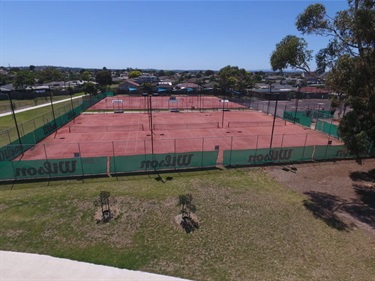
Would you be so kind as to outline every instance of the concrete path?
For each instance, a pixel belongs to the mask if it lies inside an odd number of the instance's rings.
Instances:
[[[41,105],[32,106],[16,110],[15,109],[15,113],[23,112],[26,111],[47,106],[49,106],[51,105],[50,101],[49,103],[39,104]],[[55,101],[53,101],[53,104],[56,104],[68,101],[70,101],[70,98],[67,98],[67,99]],[[0,117],[7,116],[12,114],[12,112],[5,112],[0,114]],[[76,96],[71,99],[77,99],[83,97],[81,96]]]
[[[157,281],[187,281],[187,279],[177,278],[173,277],[123,269],[106,266],[74,261],[66,259],[52,257],[44,255],[4,251],[0,251],[0,281],[48,281],[99,281]]]

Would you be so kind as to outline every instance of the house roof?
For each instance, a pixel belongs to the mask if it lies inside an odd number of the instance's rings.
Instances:
[[[3,89],[12,90],[16,90],[15,89],[13,85],[14,84],[7,84],[0,87]]]
[[[11,90],[6,88],[0,87],[0,92],[10,92]]]
[[[131,80],[125,80],[124,83],[119,85],[119,87],[127,87],[129,84],[135,87],[139,87],[141,85]]]
[[[325,94],[326,92],[326,94],[330,92],[329,90],[325,88],[309,87],[302,87],[300,90],[300,92],[307,93],[320,93]]]
[[[194,88],[199,88],[199,85],[198,85],[194,83],[183,83],[176,85],[176,86],[182,89],[187,88],[191,88],[196,89]]]

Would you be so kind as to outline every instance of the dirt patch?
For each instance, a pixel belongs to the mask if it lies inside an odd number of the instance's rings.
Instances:
[[[112,207],[111,205],[110,216],[107,220],[105,218],[102,210],[101,207],[98,207],[96,212],[95,213],[95,220],[97,223],[104,222],[109,222],[109,221],[117,218],[120,213],[119,207],[117,205],[113,205]]]
[[[281,166],[270,166],[264,168],[266,172],[283,185],[307,196],[303,203],[305,207],[313,213],[315,217],[323,220],[330,226],[340,230],[349,231],[357,226],[368,231],[375,235],[375,193],[373,187],[375,184],[375,159],[367,159],[360,165],[351,160],[328,162],[321,163],[321,162]]]

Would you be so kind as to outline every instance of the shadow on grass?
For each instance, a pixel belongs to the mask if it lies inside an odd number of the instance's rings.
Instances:
[[[358,196],[356,200],[351,202],[341,199],[339,197],[324,193],[318,192],[306,192],[305,194],[309,196],[309,199],[303,201],[305,208],[312,212],[315,217],[321,219],[329,226],[341,231],[348,231],[352,228],[353,224],[348,224],[341,220],[339,216],[337,215],[338,211],[346,213],[356,220],[374,229],[375,229],[375,192],[373,191],[356,190],[357,196]]]
[[[375,169],[372,169],[367,172],[357,171],[350,173],[350,178],[354,181],[360,181],[375,182]]]
[[[335,213],[341,204],[346,204],[347,202],[339,198],[339,197],[324,193],[318,192],[306,192],[305,194],[309,196],[309,198],[303,202],[305,208],[312,212],[315,217],[324,221],[327,225],[340,231],[350,231],[350,226],[341,220]]]
[[[169,181],[173,180],[173,177],[167,176],[169,177],[166,177],[164,181],[163,177],[160,176],[160,174],[156,174],[158,175],[155,179],[156,181],[160,181],[164,183],[168,182]]]
[[[348,213],[359,221],[365,224],[366,224],[372,228],[375,229],[375,192],[372,190],[367,191],[365,190],[356,190],[356,192],[358,196],[358,198],[362,204],[351,205],[343,206],[342,210],[343,210]]]
[[[196,230],[197,229],[199,229],[199,224],[193,218],[186,216],[185,215],[182,219],[180,224],[183,229],[184,229],[186,233],[190,233]]]

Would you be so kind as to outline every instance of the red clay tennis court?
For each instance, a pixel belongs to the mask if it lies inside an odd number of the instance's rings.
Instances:
[[[23,160],[52,159],[79,157],[120,156],[148,154],[155,153],[178,153],[196,151],[219,151],[218,163],[222,161],[224,150],[256,149],[263,148],[275,148],[320,145],[327,145],[328,140],[334,145],[342,145],[339,140],[330,138],[326,135],[320,132],[287,122],[279,118],[275,119],[274,131],[272,135],[273,117],[260,112],[248,110],[213,110],[201,112],[191,112],[185,111],[173,112],[167,111],[152,112],[152,118],[147,112],[109,113],[86,113],[82,114],[24,153],[24,155],[18,158]],[[126,97],[129,109],[136,108],[138,104],[145,97]],[[118,99],[118,97],[109,97],[89,109],[98,109],[100,104],[104,105]],[[161,98],[161,105],[165,99],[167,107],[169,97],[156,97]]]

